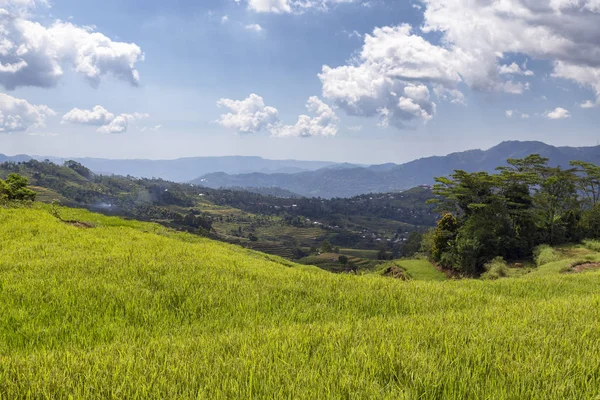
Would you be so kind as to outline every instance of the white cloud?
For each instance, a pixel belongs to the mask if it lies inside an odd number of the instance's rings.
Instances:
[[[595,103],[590,100],[586,100],[586,101],[580,104],[580,107],[586,109],[594,108],[598,106],[598,103]]]
[[[514,62],[509,65],[500,65],[499,68],[499,73],[501,74],[518,75],[533,76],[535,75],[532,70],[527,70],[527,68],[522,68],[516,63]]]
[[[229,21],[229,17],[226,15],[224,15],[221,19],[221,23],[224,24],[228,22]]]
[[[372,35],[365,35],[365,43],[356,63],[335,68],[323,66],[320,76],[323,86],[323,96],[333,101],[350,115],[370,117],[379,116],[382,120],[382,125],[391,124],[402,128],[413,121],[426,121],[432,118],[435,113],[436,105],[430,98],[430,89],[421,82],[433,83],[457,91],[456,86],[460,81],[460,77],[449,60],[446,49],[432,45],[419,36],[411,34],[411,27],[407,25],[396,27],[376,28]]]
[[[349,131],[358,132],[362,130],[363,128],[363,126],[361,125],[354,125],[352,126],[348,126],[347,128]]]
[[[553,68],[552,77],[573,81],[594,91],[600,104],[600,22],[600,2],[596,0],[546,0],[533,2],[529,0],[422,0],[424,8],[424,21],[421,32],[440,34],[440,44],[433,44],[406,25],[376,28],[371,35],[365,35],[363,47],[349,64],[335,68],[325,65],[319,75],[322,82],[324,98],[332,100],[349,114],[360,116],[379,116],[384,124],[389,123],[399,127],[406,127],[406,122],[427,121],[435,114],[435,102],[419,104],[422,111],[415,108],[409,101],[400,99],[405,86],[422,85],[434,92],[438,99],[465,104],[465,97],[459,89],[465,85],[476,91],[522,94],[531,88],[527,79],[535,75],[525,63],[507,62],[509,56],[548,62]]]
[[[286,125],[280,122],[278,110],[274,107],[266,106],[262,97],[252,93],[248,98],[240,101],[228,99],[220,99],[216,106],[228,108],[231,112],[221,115],[216,122],[223,127],[235,130],[240,133],[254,133],[265,130],[270,132],[273,137],[287,137],[296,136],[300,137],[323,136],[333,136],[337,134],[339,120],[332,108],[315,96],[309,98],[306,105],[308,111],[317,116],[300,115],[295,125]]]
[[[76,108],[73,109],[63,116],[61,123],[68,123],[101,126],[106,125],[114,120],[115,116],[103,107],[97,104],[92,110],[87,110]]]
[[[256,12],[267,13],[274,13],[278,14],[283,13],[300,13],[311,10],[326,11],[333,5],[345,3],[353,3],[357,0],[248,0],[248,8]],[[369,6],[368,2],[362,5]]]
[[[281,137],[303,137],[326,136],[333,136],[337,135],[339,119],[333,110],[316,96],[312,96],[308,100],[306,107],[308,111],[317,115],[316,117],[312,117],[305,115],[300,115],[295,125],[283,125],[279,124],[274,126],[271,130],[272,136]]]
[[[559,107],[558,107],[551,111],[547,111],[544,115],[546,118],[551,119],[563,119],[571,117],[571,115],[569,111],[563,108]]]
[[[264,30],[263,29],[260,24],[250,24],[245,26],[246,29],[249,30],[256,32],[260,32]]]
[[[121,133],[126,132],[130,123],[143,119],[148,118],[149,114],[135,113],[133,114],[121,114],[113,119],[108,125],[101,126],[97,131],[101,133]]]
[[[129,123],[150,117],[149,115],[144,113],[122,114],[116,116],[98,104],[92,110],[88,110],[75,108],[70,111],[62,117],[61,123],[65,124],[66,123],[86,125],[98,126],[97,132],[106,133],[122,133],[127,131]]]
[[[269,127],[279,122],[278,110],[273,107],[266,106],[262,97],[252,93],[249,97],[244,100],[239,101],[228,99],[221,99],[217,102],[217,106],[227,108],[232,112],[221,115],[217,123],[226,128],[234,129],[241,133],[254,133]]]
[[[288,13],[292,11],[291,7],[288,0],[248,0],[248,7],[252,10],[258,12],[281,13]]]
[[[506,109],[505,114],[507,118],[511,118],[514,116],[518,116],[522,119],[527,119],[531,116],[529,114],[521,112],[522,111],[516,110],[507,110]]]
[[[46,118],[57,115],[54,111],[45,105],[33,105],[25,100],[16,98],[0,92],[0,133],[22,132],[30,128],[44,127]]]
[[[110,75],[134,85],[139,84],[139,75],[134,64],[144,60],[144,55],[137,44],[113,41],[104,35],[87,26],[77,26],[71,23],[58,20],[47,26],[29,19],[29,14],[18,7],[32,7],[42,2],[22,0],[10,0],[8,8],[0,8],[0,80],[0,85],[10,90],[23,86],[54,87],[68,68],[82,75],[93,85],[97,85],[105,76]]]
[[[477,0],[423,0],[426,5],[424,30],[442,32],[444,43],[479,60],[480,64],[488,68],[475,68],[475,71],[484,72],[483,77],[495,78],[492,67],[497,65],[497,60],[506,54],[522,54],[534,59],[550,61],[554,66],[554,77],[569,79],[593,89],[600,98],[600,43],[597,39],[600,35],[598,0],[544,0],[540,1],[516,0],[489,1]],[[469,74],[465,75],[467,83],[473,84],[479,81]]]
[[[143,132],[148,131],[156,132],[159,131],[162,127],[163,126],[159,124],[152,127],[148,127],[144,126],[139,130]]]

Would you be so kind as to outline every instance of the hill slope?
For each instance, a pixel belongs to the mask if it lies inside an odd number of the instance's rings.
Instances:
[[[157,225],[104,217],[86,211],[62,209],[63,218],[80,221],[79,225],[62,223],[43,209],[0,209],[0,310],[0,398],[21,398],[30,395],[52,398],[284,398],[306,399],[329,398],[594,398],[600,383],[600,332],[591,321],[600,319],[600,272],[490,281],[406,282],[375,276],[335,275],[217,242],[167,230]]]
[[[550,159],[550,165],[567,167],[570,160],[582,160],[600,164],[600,147],[555,147],[539,142],[524,142],[512,141],[502,143],[488,150],[471,150],[438,157],[427,157],[400,165],[387,164],[362,168],[360,167],[339,169],[329,168],[293,174],[273,174],[257,173],[237,175],[229,175],[225,173],[214,173],[203,176],[193,181],[214,188],[235,186],[242,187],[279,187],[304,196],[339,197],[349,197],[365,193],[378,193],[402,190],[424,184],[432,184],[435,176],[445,176],[460,168],[469,172],[482,171],[492,172],[497,166],[505,165],[508,158],[522,158],[532,154],[539,154]]]

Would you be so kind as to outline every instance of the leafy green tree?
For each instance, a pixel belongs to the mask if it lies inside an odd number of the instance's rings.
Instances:
[[[540,229],[543,242],[551,245],[560,243],[564,241],[567,235],[567,228],[572,227],[569,223],[569,219],[573,220],[573,213],[579,212],[579,205],[576,187],[577,178],[573,169],[565,170],[558,167],[547,170],[551,173],[543,178],[533,198],[537,214],[537,224]]]
[[[326,239],[321,244],[320,248],[322,253],[331,253],[333,250],[331,243]]]
[[[35,200],[36,194],[34,191],[28,188],[29,182],[27,178],[15,173],[11,173],[4,181],[0,180],[0,200],[22,200],[31,201]]]
[[[576,181],[577,188],[583,193],[589,205],[592,207],[599,203],[600,203],[600,167],[590,162],[576,161],[571,161],[571,166],[576,167],[576,171],[578,178]]]
[[[431,254],[434,261],[438,262],[442,262],[443,255],[450,250],[453,245],[453,241],[456,237],[458,226],[458,220],[450,213],[446,213],[438,223],[437,227],[433,233],[431,241]],[[452,263],[444,262],[445,266],[450,267]]]
[[[340,255],[338,258],[339,262],[344,266],[348,265],[349,259],[348,257],[344,255]]]
[[[421,247],[421,243],[423,239],[423,235],[416,231],[412,231],[409,235],[407,239],[402,246],[399,254],[403,257],[410,257],[414,256],[418,252],[419,252]]]

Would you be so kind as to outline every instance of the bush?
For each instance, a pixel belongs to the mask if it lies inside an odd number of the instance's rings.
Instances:
[[[485,268],[486,272],[482,275],[482,279],[489,279],[493,280],[498,279],[502,277],[506,277],[508,274],[508,267],[506,261],[501,257],[497,257],[490,261],[489,263],[485,264]]]
[[[586,248],[593,251],[600,252],[600,241],[598,240],[584,240],[583,243]]]
[[[539,245],[534,250],[534,258],[535,262],[538,267],[552,262],[559,261],[560,258],[553,248],[548,245]]]

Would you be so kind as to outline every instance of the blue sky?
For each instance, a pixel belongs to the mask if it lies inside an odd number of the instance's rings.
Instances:
[[[551,144],[581,146],[598,144],[600,117],[600,6],[596,0],[500,1],[435,0],[411,1],[270,0],[150,1],[129,0],[79,1],[0,0],[1,20],[9,45],[0,55],[0,117],[0,152],[63,156],[87,156],[113,158],[170,158],[211,155],[258,155],[269,158],[315,159],[367,163],[399,162],[473,148],[487,148],[505,140],[540,140]],[[47,40],[33,40],[38,29]]]

